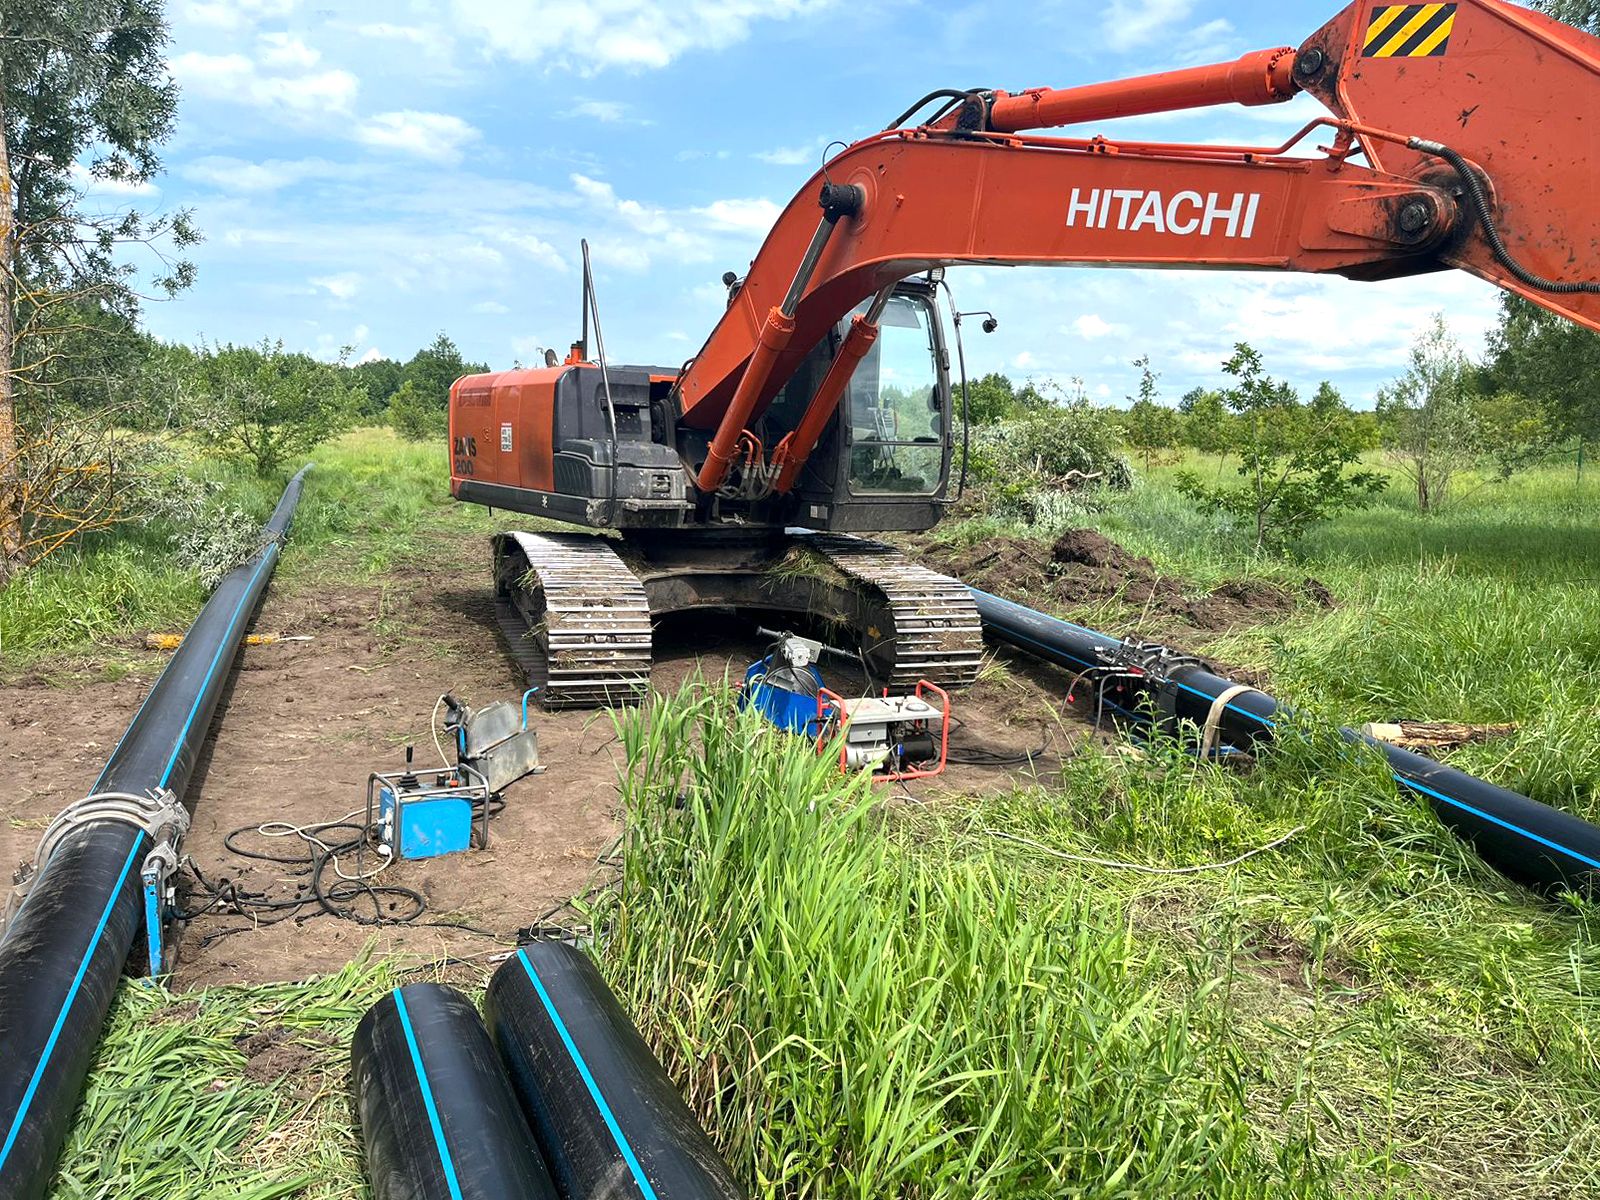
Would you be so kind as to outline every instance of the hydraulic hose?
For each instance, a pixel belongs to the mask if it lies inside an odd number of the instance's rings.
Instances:
[[[1349,742],[1371,746],[1383,754],[1397,783],[1427,800],[1441,821],[1469,843],[1489,863],[1509,877],[1544,889],[1593,890],[1600,879],[1600,827],[1421,755],[1343,727],[1338,732]],[[1271,741],[1279,724],[1292,715],[1267,693],[1238,685],[1191,659],[1176,658],[1170,671],[1137,679],[1119,675],[1119,686],[1135,693],[1118,711],[1147,723],[1152,713],[1200,728],[1214,725],[1225,740],[1243,747]],[[1081,674],[1099,669],[1128,645],[1108,636],[971,588],[986,635]]]
[[[134,823],[141,799],[153,813],[165,797],[169,814],[183,798],[235,656],[270,578],[302,491],[304,469],[291,480],[264,531],[263,548],[219,584],[111,754],[89,797],[59,817],[26,897],[0,939],[0,1195],[9,1200],[36,1200],[44,1194],[143,914],[142,870],[157,841],[177,842],[172,814]]]
[[[370,1009],[358,1025],[352,1044],[352,1070],[355,1096],[375,1200],[556,1200],[557,1193],[482,1021],[470,1001],[458,991],[440,984],[421,983],[394,990]]]
[[[545,942],[526,946],[501,966],[489,984],[485,1005],[488,1024],[533,1132],[563,1195],[588,1200],[739,1200],[743,1195],[729,1169],[587,956],[565,943]]]

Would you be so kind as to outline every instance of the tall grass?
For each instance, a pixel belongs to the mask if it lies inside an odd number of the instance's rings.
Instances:
[[[1242,1104],[1246,1071],[1225,1026],[1210,1018],[1219,981],[1199,962],[1192,988],[1172,990],[1158,949],[1133,938],[1119,908],[1069,876],[1037,876],[1026,881],[986,854],[950,859],[918,852],[918,827],[888,814],[869,780],[839,775],[834,760],[747,717],[732,720],[726,691],[698,688],[619,720],[628,764],[622,787],[629,823],[624,885],[604,914],[615,921],[602,962],[750,1185],[762,1196],[1324,1196],[1327,1165],[1288,1138],[1270,1146],[1256,1136]]]
[[[1244,779],[1155,743],[1141,759],[1089,752],[1068,761],[1060,784],[927,807],[898,805],[800,743],[728,714],[729,696],[698,688],[621,718],[628,828],[625,882],[596,915],[613,923],[600,959],[625,1002],[756,1195],[764,1196],[1574,1196],[1599,1185],[1600,1129],[1588,1108],[1600,1093],[1593,972],[1600,958],[1591,908],[1542,902],[1495,875],[1415,801],[1395,791],[1381,763],[1312,728]],[[1223,871],[1159,877],[1135,869],[1221,862],[1288,835],[1288,844]]]

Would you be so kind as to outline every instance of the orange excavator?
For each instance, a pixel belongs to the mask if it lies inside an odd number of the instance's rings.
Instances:
[[[956,688],[974,680],[981,657],[981,626],[967,589],[856,533],[929,529],[945,511],[960,430],[950,384],[951,357],[941,317],[947,265],[1114,265],[1314,272],[1370,281],[1459,268],[1597,330],[1600,317],[1600,40],[1504,0],[1401,5],[1358,0],[1300,45],[1256,52],[1229,63],[1063,90],[933,91],[885,130],[839,151],[784,210],[743,279],[728,275],[729,306],[699,352],[680,369],[615,365],[607,360],[586,257],[582,335],[564,364],[461,378],[451,390],[452,493],[459,499],[619,534],[514,532],[495,538],[495,586],[505,628],[554,705],[616,704],[639,696],[648,681],[653,618],[685,609],[731,607],[802,613],[854,632],[873,675],[902,690],[922,678]],[[1179,145],[1026,132],[1213,105],[1278,103],[1309,91],[1329,110],[1279,147]]]

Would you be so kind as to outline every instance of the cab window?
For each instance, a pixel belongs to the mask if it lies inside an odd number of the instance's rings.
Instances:
[[[854,370],[849,389],[851,440],[849,480],[852,493],[929,495],[939,489],[942,474],[944,422],[929,307],[924,299],[897,295],[889,301],[879,321],[879,336],[870,352]]]

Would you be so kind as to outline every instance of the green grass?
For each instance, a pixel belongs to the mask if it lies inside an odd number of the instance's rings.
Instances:
[[[281,1200],[353,1200],[368,1195],[347,1085],[349,1040],[361,1015],[395,982],[391,967],[362,961],[323,978],[300,984],[214,989],[180,996],[130,981],[121,988],[49,1200]],[[265,1035],[294,1067],[284,1079],[248,1079],[246,1048]]]
[[[1313,728],[1248,778],[1197,764],[1177,747],[1154,746],[1142,760],[1090,752],[1069,761],[1061,786],[922,807],[886,805],[864,780],[844,780],[806,746],[727,717],[728,695],[698,687],[622,722],[629,822],[624,887],[594,915],[614,923],[601,963],[755,1196],[1415,1196],[1560,1197],[1600,1188],[1600,1128],[1589,1114],[1600,1084],[1592,974],[1600,962],[1594,909],[1541,902],[1497,877],[1389,781],[1386,769]],[[1132,869],[1221,863],[1288,835],[1287,844],[1223,871],[1159,877]],[[1057,854],[1128,863],[1094,867]]]
[[[426,538],[434,548],[444,536],[484,533],[494,526],[484,509],[455,503],[448,495],[447,468],[441,446],[403,441],[387,429],[360,429],[318,449],[275,587],[314,586],[331,572],[358,581],[377,579],[398,562],[418,559]],[[29,571],[0,593],[0,667],[11,673],[40,662],[96,652],[152,629],[181,630],[193,620],[206,596],[193,574],[174,565],[171,526],[159,522],[130,522],[99,535]],[[223,498],[266,521],[281,494],[285,478],[261,479],[243,466],[195,456],[187,466],[194,475],[221,483]]]

